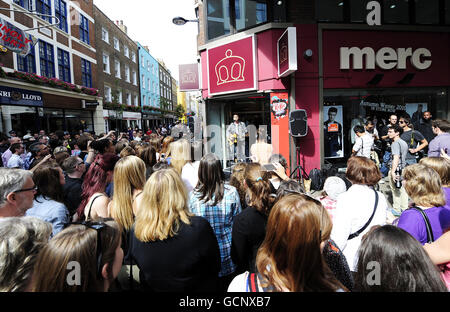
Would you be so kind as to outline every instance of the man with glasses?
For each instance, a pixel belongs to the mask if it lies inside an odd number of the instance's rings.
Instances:
[[[81,158],[74,156],[68,158],[63,162],[62,167],[65,173],[66,173],[65,177],[64,192],[64,197],[69,212],[72,217],[81,202],[82,187],[83,181],[83,176],[86,171],[86,165]]]
[[[27,156],[29,157],[28,158],[25,162],[25,169],[31,170],[33,168],[42,161],[45,157],[46,156],[50,154],[50,152],[48,146],[42,143],[38,142],[34,143],[30,146],[30,150],[31,154]]]
[[[428,146],[428,142],[420,132],[411,128],[412,125],[411,120],[408,116],[400,117],[399,124],[403,130],[403,134],[399,137],[408,144],[409,149],[406,158],[406,164],[409,165],[417,163],[420,159],[424,150]]]
[[[0,168],[0,218],[11,217],[17,217],[24,216],[26,211],[32,207],[33,205],[34,196],[37,190],[32,178],[32,173],[28,171],[20,169],[14,169]]]

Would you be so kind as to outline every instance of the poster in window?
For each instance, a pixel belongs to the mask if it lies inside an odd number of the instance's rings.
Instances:
[[[325,158],[340,158],[344,157],[343,126],[343,106],[324,106],[324,144]]]

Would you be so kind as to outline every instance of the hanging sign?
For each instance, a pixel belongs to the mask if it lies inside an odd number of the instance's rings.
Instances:
[[[0,45],[2,50],[6,49],[16,53],[22,56],[27,56],[34,47],[37,42],[37,38],[27,34],[22,30],[1,18],[0,19]]]
[[[297,61],[297,48],[296,31],[296,27],[289,27],[278,40],[277,46],[278,58],[278,77],[284,77],[288,76],[294,72],[298,70]]]

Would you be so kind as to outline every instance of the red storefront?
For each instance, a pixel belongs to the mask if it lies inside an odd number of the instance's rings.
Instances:
[[[278,150],[285,156],[289,152],[292,165],[296,162],[294,141],[287,131],[288,119],[274,118],[274,114],[270,112],[270,95],[279,92],[288,93],[290,109],[305,109],[308,117],[308,134],[296,140],[300,147],[301,161],[307,172],[313,168],[319,168],[326,161],[344,165],[350,153],[353,140],[352,127],[368,118],[375,118],[379,124],[392,113],[413,115],[419,106],[432,112],[434,118],[448,118],[450,77],[450,32],[435,32],[380,30],[341,29],[328,25],[296,25],[297,71],[287,77],[278,77],[278,57],[277,42],[286,29],[255,30],[255,34],[239,34],[230,36],[201,52],[203,96],[206,102],[207,124],[228,125],[233,111],[252,106],[251,102],[262,100],[262,115],[274,125],[281,121],[284,125],[278,133],[272,133],[272,144],[278,144]],[[215,73],[217,62],[208,63],[208,52],[218,47],[222,50],[223,58],[227,59],[227,50],[233,50],[231,58],[245,53],[252,55],[246,45],[234,44],[243,51],[236,50],[232,43],[245,38],[252,38],[256,46],[253,55],[255,62],[253,77],[254,81],[248,80],[246,85],[221,92],[211,88],[209,76]],[[333,131],[339,131],[340,150],[334,150],[326,145]],[[336,121],[340,126],[327,120],[331,106],[337,112]],[[242,83],[233,81],[227,85]],[[237,81],[242,77],[234,75]],[[231,100],[234,105],[227,105]]]

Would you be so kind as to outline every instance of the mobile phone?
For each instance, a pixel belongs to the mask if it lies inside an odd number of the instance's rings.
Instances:
[[[276,167],[272,164],[265,164],[262,166],[264,171],[276,171]]]

